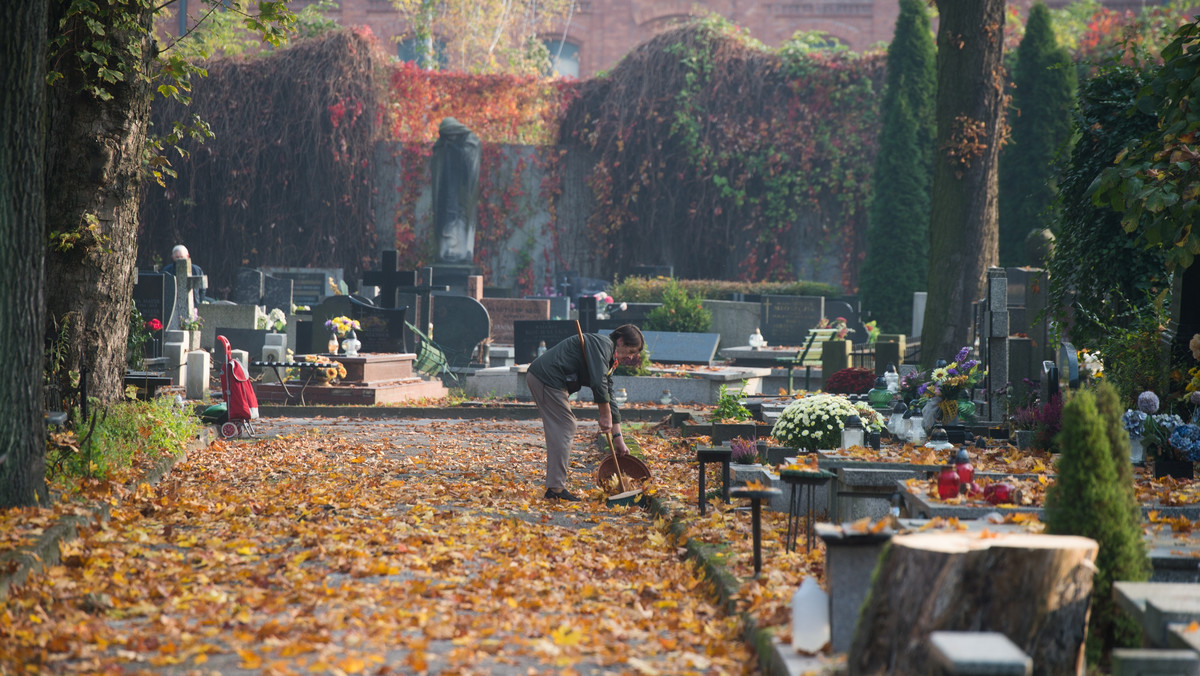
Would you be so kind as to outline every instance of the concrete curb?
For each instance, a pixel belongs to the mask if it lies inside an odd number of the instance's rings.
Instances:
[[[392,418],[415,419],[478,419],[482,418],[504,420],[539,420],[540,416],[535,404],[518,404],[440,407],[328,406],[295,406],[259,405],[260,418],[288,418],[344,417],[370,419]],[[667,418],[674,419],[681,414],[675,409],[621,409],[622,420],[633,422],[657,422]],[[596,420],[599,413],[595,407],[573,408],[576,418],[583,420]]]
[[[13,586],[22,584],[29,575],[60,563],[60,545],[78,538],[79,529],[95,521],[105,521],[109,516],[111,507],[110,503],[101,503],[91,507],[92,516],[66,516],[44,531],[34,544],[0,556],[0,569],[13,569],[0,575],[0,603],[7,599],[9,589]],[[125,485],[132,495],[140,484],[157,485],[175,464],[192,453],[208,446],[214,436],[212,428],[206,426],[201,428],[198,438],[191,441],[185,446],[182,453],[162,458],[141,477]]]

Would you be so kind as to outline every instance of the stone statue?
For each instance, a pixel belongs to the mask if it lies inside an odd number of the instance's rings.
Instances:
[[[441,122],[439,129],[439,140],[434,144],[432,162],[432,181],[433,219],[438,241],[437,261],[441,263],[468,264],[473,262],[476,226],[481,145],[478,137],[454,118],[448,117]]]

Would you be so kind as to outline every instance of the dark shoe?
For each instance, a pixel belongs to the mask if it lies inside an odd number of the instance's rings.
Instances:
[[[577,502],[581,500],[580,498],[575,496],[565,489],[557,492],[547,489],[544,498],[551,500],[560,500],[572,502]]]

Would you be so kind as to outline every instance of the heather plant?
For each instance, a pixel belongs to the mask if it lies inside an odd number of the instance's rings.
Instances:
[[[1106,662],[1113,648],[1140,645],[1139,627],[1128,616],[1117,609],[1111,592],[1114,581],[1144,581],[1149,579],[1150,567],[1140,524],[1140,509],[1131,490],[1124,484],[1113,457],[1111,437],[1120,433],[1119,405],[1113,393],[1096,394],[1084,389],[1072,397],[1062,408],[1062,428],[1056,440],[1061,453],[1057,462],[1057,481],[1047,489],[1045,508],[1047,532],[1093,538],[1099,545],[1092,591],[1092,609],[1090,614],[1086,651],[1088,663],[1098,666]]]
[[[850,367],[834,372],[823,384],[822,389],[826,392],[834,394],[865,394],[873,387],[876,377],[872,369],[857,367]]]

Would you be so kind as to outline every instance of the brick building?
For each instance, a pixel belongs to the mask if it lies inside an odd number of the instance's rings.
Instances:
[[[577,0],[570,20],[542,36],[553,55],[557,55],[556,68],[562,74],[585,78],[612,68],[633,48],[689,16],[709,12],[720,14],[733,23],[748,30],[752,37],[770,46],[777,46],[799,31],[823,31],[855,51],[861,52],[876,44],[889,42],[899,12],[897,0]],[[407,27],[390,0],[338,0],[339,7],[331,16],[344,26],[369,26],[385,45],[395,45],[397,57],[410,60],[415,53]],[[1165,0],[1102,0],[1101,4],[1111,9],[1136,11],[1144,7],[1164,4]],[[194,14],[201,0],[176,0],[185,15]],[[1024,13],[1034,0],[1008,0]],[[316,0],[292,0],[289,4],[295,11]],[[1045,0],[1054,9],[1069,4],[1070,0]]]

